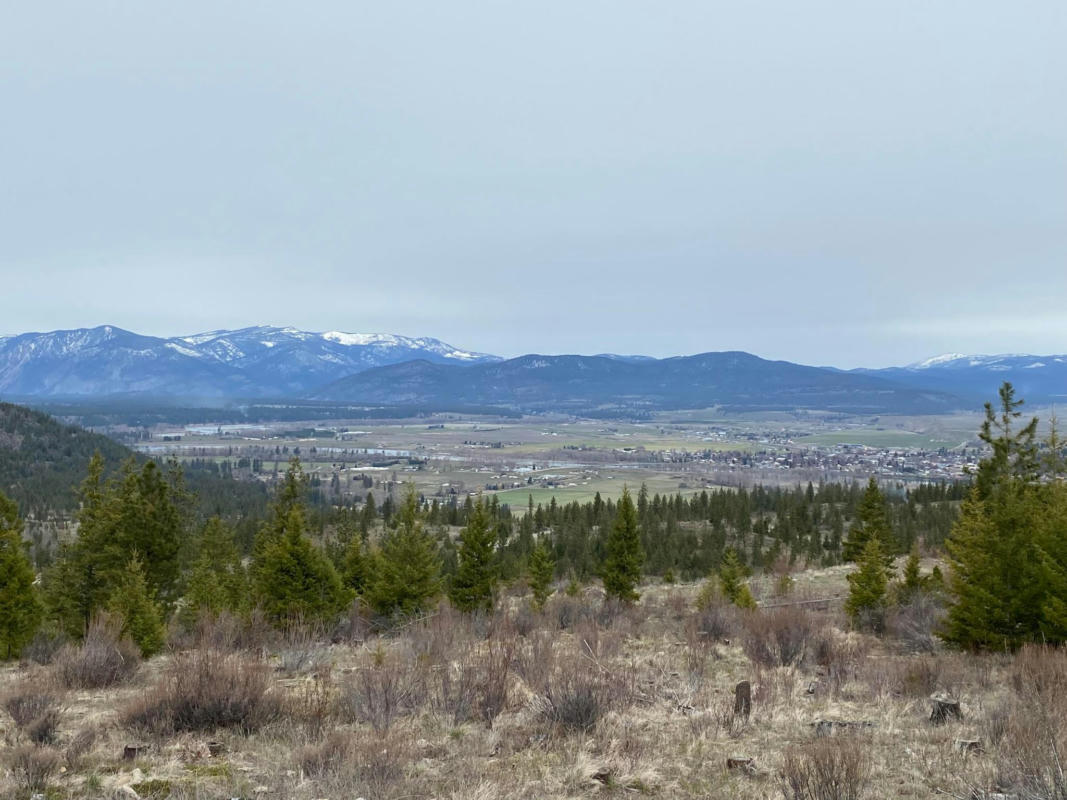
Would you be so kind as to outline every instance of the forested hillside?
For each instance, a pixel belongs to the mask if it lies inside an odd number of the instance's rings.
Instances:
[[[106,475],[116,474],[124,462],[131,459],[139,463],[147,459],[107,437],[60,422],[44,413],[13,404],[0,403],[0,492],[16,502],[23,518],[40,521],[50,517],[70,517],[78,505],[78,492],[88,473],[88,467],[93,454],[100,453]],[[240,536],[250,540],[252,529],[264,515],[267,504],[267,489],[262,483],[236,480],[212,462],[200,462],[183,468],[183,484],[189,492],[193,517],[199,521],[216,514],[233,522]],[[36,558],[45,560],[52,544],[31,525],[27,529],[34,541]]]
[[[23,515],[39,516],[49,511],[68,512],[76,507],[78,487],[86,476],[89,460],[95,452],[100,453],[108,470],[113,470],[133,454],[130,450],[106,437],[74,426],[64,425],[46,414],[13,404],[0,403],[0,491],[17,502]]]

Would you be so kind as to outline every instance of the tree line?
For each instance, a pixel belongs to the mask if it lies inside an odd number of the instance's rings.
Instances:
[[[246,547],[237,527],[218,515],[201,523],[184,472],[178,466],[128,460],[118,472],[107,477],[104,458],[94,455],[79,493],[77,537],[64,544],[38,580],[25,549],[16,505],[0,498],[0,655],[13,656],[41,628],[77,639],[96,614],[115,614],[146,655],[163,647],[165,623],[191,627],[206,614],[260,615],[279,627],[296,619],[331,624],[347,615],[355,602],[382,623],[428,611],[442,594],[463,611],[492,610],[499,585],[523,579],[535,606],[542,606],[562,579],[573,587],[598,578],[609,598],[628,604],[638,600],[640,584],[652,575],[666,581],[712,577],[707,586],[718,596],[743,607],[755,605],[744,578],[753,571],[857,561],[846,609],[858,625],[876,626],[888,602],[931,586],[918,572],[919,546],[947,553],[950,606],[943,637],[963,647],[1015,647],[1026,641],[1067,639],[1067,494],[1061,444],[1055,431],[1044,445],[1036,441],[1036,419],[1016,430],[1019,402],[1006,384],[999,415],[989,406],[981,434],[990,451],[971,481],[884,491],[876,482],[706,491],[687,496],[624,492],[618,501],[597,496],[590,503],[528,505],[521,517],[494,497],[427,503],[412,487],[378,506],[371,494],[362,508],[317,508],[308,502],[313,488],[294,458]],[[893,556],[910,553],[899,581],[892,573]]]

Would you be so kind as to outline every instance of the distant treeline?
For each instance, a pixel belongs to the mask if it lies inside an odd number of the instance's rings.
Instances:
[[[276,403],[229,404],[225,406],[173,406],[158,402],[124,400],[87,402],[42,401],[39,397],[25,400],[27,404],[37,409],[88,428],[100,428],[119,425],[134,427],[148,427],[159,424],[180,425],[209,424],[232,424],[347,419],[399,419],[422,418],[441,413],[449,413],[514,418],[522,417],[518,411],[499,407],[459,405],[446,408],[411,405],[377,407],[343,404],[287,401]]]

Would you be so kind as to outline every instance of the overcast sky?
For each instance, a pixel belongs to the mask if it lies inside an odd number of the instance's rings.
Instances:
[[[883,366],[946,352],[1067,352],[1067,2],[809,1],[402,2],[41,2],[7,4],[0,28],[0,333],[108,324],[164,335],[260,324],[436,336],[459,346],[511,356],[526,352],[633,352],[659,356],[731,349],[814,364]]]

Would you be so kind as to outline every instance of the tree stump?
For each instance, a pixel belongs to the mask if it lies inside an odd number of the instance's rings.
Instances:
[[[747,774],[753,774],[755,770],[754,760],[750,757],[736,756],[731,756],[726,759],[726,766],[729,771],[739,770]]]
[[[735,697],[734,714],[742,716],[747,720],[751,711],[751,685],[749,681],[745,680],[737,684],[735,688]]]
[[[936,725],[940,725],[945,723],[952,719],[961,722],[963,718],[960,701],[942,698],[934,698],[930,718],[930,722]]]
[[[145,744],[133,745],[124,745],[123,754],[123,759],[129,761],[135,760],[141,756],[145,755],[149,751],[150,746]]]

